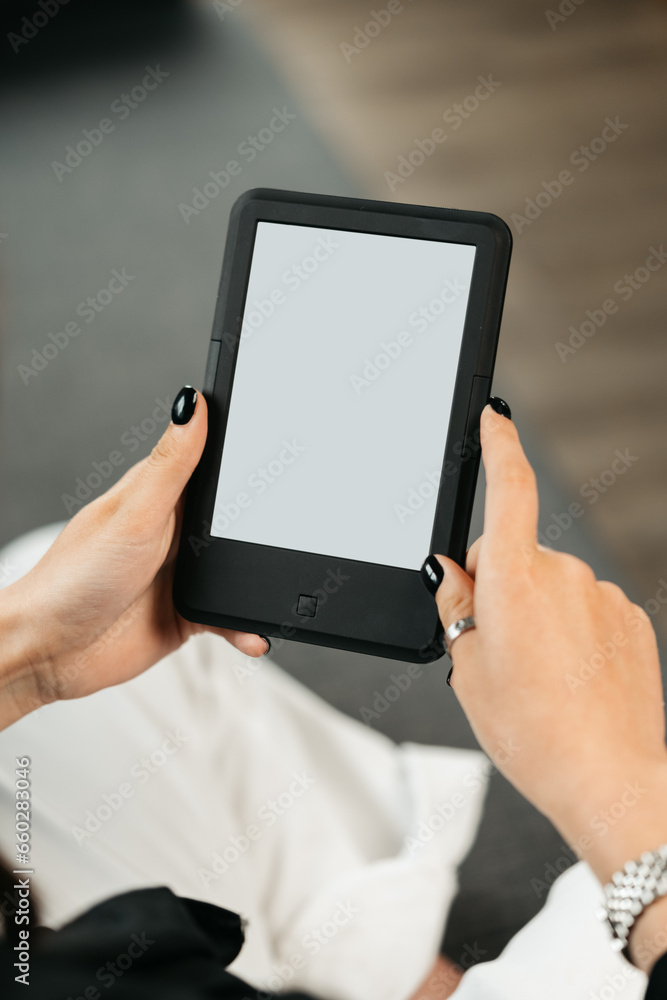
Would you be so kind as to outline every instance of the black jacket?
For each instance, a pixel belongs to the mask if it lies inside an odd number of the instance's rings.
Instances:
[[[41,928],[30,931],[28,948],[7,941],[0,943],[0,994],[4,997],[42,1000],[102,1000],[113,985],[112,1000],[230,1000],[264,1000],[273,994],[255,989],[225,970],[244,945],[243,922],[238,915],[208,903],[177,897],[167,887],[132,891],[103,902],[57,932]],[[667,1000],[667,954],[656,964],[645,1000]],[[281,993],[282,1000],[310,1000],[301,993]],[[27,966],[29,990],[15,978],[24,974]]]

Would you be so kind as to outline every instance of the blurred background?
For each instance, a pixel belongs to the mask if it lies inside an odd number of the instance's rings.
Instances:
[[[260,185],[495,212],[509,222],[516,240],[494,389],[508,400],[540,480],[542,540],[590,560],[599,576],[616,580],[649,612],[662,642],[667,634],[667,454],[667,341],[663,335],[667,270],[664,179],[667,166],[665,123],[667,4],[658,0],[554,0],[552,8],[534,0],[377,0],[219,0],[215,3],[12,0],[1,13],[0,308],[2,379],[0,545],[37,526],[65,519],[107,487],[158,440],[174,397],[185,382],[201,385],[230,207],[243,190]],[[555,832],[497,776],[492,780],[482,832],[461,873],[461,890],[447,929],[446,948],[455,959],[474,940],[489,959],[544,902],[544,885],[573,860]],[[386,686],[396,663],[287,642],[275,656],[284,667],[355,719]],[[437,664],[374,724],[394,739],[472,746],[476,745]],[[277,107],[286,123],[282,132],[266,132]],[[242,163],[240,176],[225,175],[230,159]],[[473,528],[479,534],[482,483]],[[445,131],[445,142],[428,142],[436,129]]]

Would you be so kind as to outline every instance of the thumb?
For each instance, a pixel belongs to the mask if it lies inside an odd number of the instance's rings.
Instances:
[[[452,560],[442,555],[430,555],[421,571],[429,591],[434,592],[439,615],[444,630],[460,619],[474,615],[474,582],[464,569]],[[457,646],[466,637],[462,635],[456,642]]]
[[[157,503],[163,511],[172,511],[176,505],[203,452],[207,433],[207,406],[203,395],[190,386],[185,386],[177,395],[172,408],[172,420],[150,455],[136,466],[136,479],[133,485],[135,501],[141,505]]]

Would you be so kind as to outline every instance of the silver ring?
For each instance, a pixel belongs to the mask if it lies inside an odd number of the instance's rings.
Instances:
[[[451,655],[451,648],[454,641],[461,635],[468,630],[476,628],[476,623],[474,617],[470,616],[457,620],[445,630],[445,634],[447,653]]]

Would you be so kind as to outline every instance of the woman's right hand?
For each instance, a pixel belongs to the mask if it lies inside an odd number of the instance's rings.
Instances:
[[[487,406],[482,416],[481,439],[487,483],[484,534],[469,551],[465,571],[449,559],[437,556],[445,575],[435,597],[444,628],[460,618],[474,615],[477,627],[459,636],[453,647],[453,687],[483,748],[514,785],[551,819],[604,882],[628,860],[667,841],[667,756],[663,691],[655,636],[646,612],[630,602],[617,585],[597,581],[590,567],[575,557],[542,548],[537,541],[538,500],[535,477],[523,451],[513,422]]]

